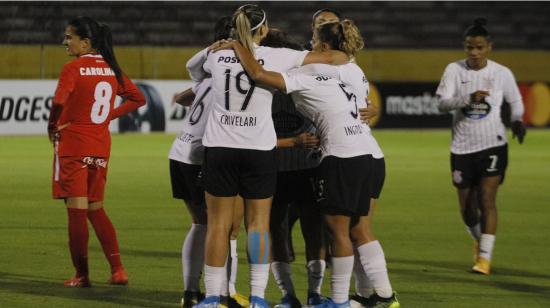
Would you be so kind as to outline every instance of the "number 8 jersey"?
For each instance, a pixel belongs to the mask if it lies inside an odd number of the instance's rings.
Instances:
[[[137,108],[145,103],[145,99],[134,84],[124,75],[124,85],[119,84],[113,71],[100,55],[92,55],[88,54],[80,57],[66,64],[61,73],[52,103],[62,105],[63,109],[57,125],[70,124],[60,132],[59,156],[84,156],[109,157],[110,151],[110,143],[109,122],[113,119],[118,117]],[[116,94],[129,99],[126,103],[115,109],[114,104]]]
[[[213,95],[213,103],[212,110],[209,116],[202,144],[209,147],[221,147],[263,150],[272,150],[276,144],[276,135],[271,114],[272,90],[257,85],[249,79],[240,62],[232,50],[223,50],[209,55],[204,65],[204,70],[212,75]],[[283,48],[272,48],[260,46],[255,48],[256,59],[267,70],[279,72],[283,72],[301,65],[308,51],[299,51]]]

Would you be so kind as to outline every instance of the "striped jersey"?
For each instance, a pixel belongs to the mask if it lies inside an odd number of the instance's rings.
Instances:
[[[435,95],[439,97],[439,111],[450,111],[453,115],[451,152],[455,154],[468,154],[503,145],[507,143],[504,124],[501,119],[501,106],[504,100],[510,104],[512,113],[512,121],[520,120],[523,115],[524,108],[521,95],[512,72],[506,67],[488,59],[486,66],[479,70],[469,69],[465,59],[449,64],[446,68]],[[489,95],[479,104],[470,104],[470,95],[479,90],[489,91]]]
[[[338,79],[345,85],[349,92],[354,94],[357,100],[357,106],[360,108],[365,108],[368,106],[365,99],[369,94],[369,83],[363,71],[357,64],[351,62],[347,64],[335,66],[334,65],[318,64],[307,65],[300,68],[300,72],[307,74],[318,74]],[[375,158],[383,158],[384,156],[382,150],[375,139],[369,126],[365,124],[365,137],[367,140],[369,153]]]
[[[213,103],[212,110],[207,121],[203,142],[206,147],[222,147],[261,150],[272,150],[276,145],[276,136],[271,115],[272,90],[257,85],[248,78],[233,50],[223,50],[208,55],[203,67],[205,71],[212,75]],[[301,65],[308,52],[304,51],[299,51],[283,48],[273,48],[261,46],[256,46],[255,52],[257,61],[267,70],[281,73]]]
[[[194,85],[192,90],[195,94],[195,98],[183,120],[183,128],[177,136],[173,143],[169,153],[169,159],[178,161],[189,164],[197,165],[201,165],[203,161],[204,151],[202,140],[206,125],[206,121],[212,105],[211,78],[207,78]]]
[[[315,134],[316,130],[311,121],[298,112],[290,95],[285,94],[279,91],[275,91],[272,104],[272,115],[277,138],[284,138],[293,137],[305,132]],[[316,167],[320,164],[320,154],[318,150],[314,149],[308,149],[300,147],[284,147],[276,149],[276,153],[278,165],[278,171],[291,171],[308,169]]]

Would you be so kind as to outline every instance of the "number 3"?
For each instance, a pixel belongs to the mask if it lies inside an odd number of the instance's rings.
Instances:
[[[112,95],[112,87],[108,82],[102,81],[96,85],[94,92],[94,103],[93,103],[90,116],[93,123],[100,124],[104,122],[108,117],[110,110],[110,103]]]

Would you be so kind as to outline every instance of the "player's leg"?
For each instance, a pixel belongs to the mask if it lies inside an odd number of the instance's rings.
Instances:
[[[331,232],[332,238],[331,250],[332,254],[331,292],[331,299],[336,304],[342,304],[348,301],[349,297],[349,288],[354,259],[353,252],[353,246],[350,237],[349,229],[350,221],[350,217],[342,215],[324,215],[327,226]]]
[[[237,241],[244,215],[244,201],[242,197],[237,196],[235,200],[233,219],[232,227],[230,237],[230,260],[228,260],[228,289],[229,295],[232,300],[230,306],[234,306],[235,303],[241,306],[246,307],[248,306],[249,302],[247,297],[237,292],[236,287],[237,276],[238,270],[238,264]]]

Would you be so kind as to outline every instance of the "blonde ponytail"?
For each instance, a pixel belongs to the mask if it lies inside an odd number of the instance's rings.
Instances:
[[[234,38],[237,40],[247,49],[254,55],[255,51],[253,39],[251,29],[250,22],[244,11],[236,12],[235,21],[235,27]]]
[[[340,26],[342,27],[343,39],[339,45],[339,49],[344,52],[349,56],[355,57],[358,51],[362,50],[364,46],[364,42],[359,30],[355,25],[354,22],[348,19],[346,19],[340,22]]]

